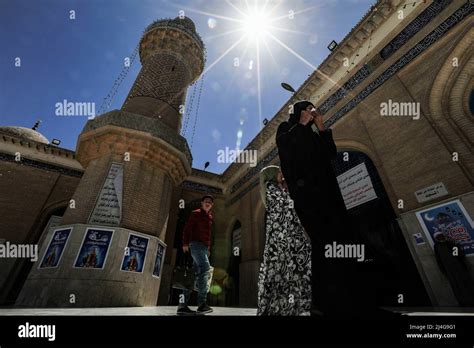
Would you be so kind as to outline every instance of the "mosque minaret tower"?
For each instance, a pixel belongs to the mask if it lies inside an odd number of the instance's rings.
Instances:
[[[42,307],[77,307],[154,306],[157,302],[161,278],[153,275],[157,250],[165,247],[164,243],[173,186],[179,185],[191,172],[192,158],[185,138],[180,135],[182,111],[188,86],[198,79],[203,72],[205,61],[205,48],[192,20],[186,17],[158,20],[147,27],[140,41],[139,52],[142,67],[121,109],[108,112],[88,121],[79,137],[76,150],[77,158],[85,171],[58,228],[71,229],[60,263],[57,268],[39,267],[32,270],[16,302],[19,306]],[[53,238],[53,230],[49,230],[40,251],[40,259],[46,253],[49,241]]]

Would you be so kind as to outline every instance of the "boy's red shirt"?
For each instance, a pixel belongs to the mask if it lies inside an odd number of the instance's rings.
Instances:
[[[186,246],[192,241],[197,241],[201,242],[210,248],[211,240],[211,229],[213,221],[213,217],[211,213],[207,213],[201,208],[192,211],[185,226],[183,233],[183,245]]]

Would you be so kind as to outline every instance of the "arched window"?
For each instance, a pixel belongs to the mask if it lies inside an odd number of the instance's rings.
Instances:
[[[241,225],[240,220],[239,222],[238,219],[234,225],[231,236],[232,237],[231,242],[232,248],[232,252],[234,255],[237,254],[241,254],[241,247],[242,249],[241,240]]]
[[[230,236],[231,240],[230,247],[231,245],[229,264],[227,271],[229,278],[229,283],[230,287],[227,289],[226,298],[226,306],[238,306],[239,302],[239,282],[240,274],[239,270],[241,261],[241,223],[237,220],[234,224]]]
[[[471,114],[471,116],[474,116],[474,89],[472,89],[470,94],[469,101],[469,107]]]
[[[44,214],[39,226],[32,238],[28,243],[39,245],[40,248],[42,243],[49,243],[45,239],[49,231],[59,225],[60,225],[60,221],[66,210],[66,205],[55,209]],[[14,279],[13,284],[8,293],[7,298],[5,303],[10,305],[14,304],[34,264],[25,259],[18,259],[16,269],[13,274]]]

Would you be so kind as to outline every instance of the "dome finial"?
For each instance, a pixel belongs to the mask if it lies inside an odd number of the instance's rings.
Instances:
[[[39,126],[42,121],[41,120],[37,120],[32,128],[32,130],[36,130],[35,131],[37,130]]]

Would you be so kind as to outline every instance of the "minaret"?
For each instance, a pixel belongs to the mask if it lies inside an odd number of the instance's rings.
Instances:
[[[164,245],[172,188],[182,182],[191,172],[192,159],[186,140],[178,134],[181,126],[180,105],[184,105],[187,87],[201,75],[205,63],[203,42],[196,32],[194,24],[188,17],[157,21],[147,27],[141,39],[139,51],[142,68],[121,109],[111,111],[88,121],[79,137],[76,152],[77,158],[85,170],[84,174],[61,221],[61,226],[47,232],[44,244],[40,246],[39,265],[58,229],[72,229],[57,267],[34,267],[27,280],[17,300],[17,306],[46,307],[155,306],[157,301],[161,277],[152,276],[158,244]],[[132,272],[128,266],[133,255],[133,265]]]
[[[181,125],[181,119],[180,106],[184,105],[187,89],[189,85],[199,77],[203,70],[204,64],[204,45],[196,31],[194,23],[187,16],[182,19],[178,17],[173,20],[159,20],[147,27],[140,42],[140,57],[142,68],[122,107],[124,111],[136,113],[160,120],[173,129],[179,132]]]

